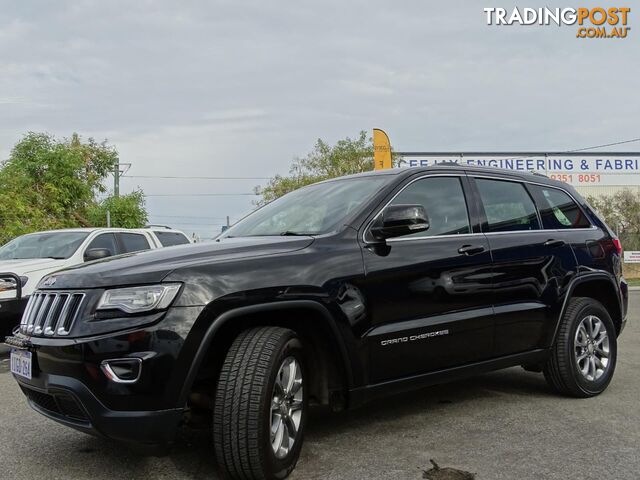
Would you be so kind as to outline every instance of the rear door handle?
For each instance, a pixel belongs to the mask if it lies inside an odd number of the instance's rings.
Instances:
[[[466,255],[472,255],[484,252],[485,250],[484,246],[478,245],[464,245],[458,249],[458,253]]]
[[[563,240],[549,239],[544,244],[544,246],[551,247],[560,247],[565,245],[565,243]]]

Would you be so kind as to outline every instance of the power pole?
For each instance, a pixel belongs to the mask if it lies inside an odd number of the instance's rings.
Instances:
[[[116,162],[114,168],[114,197],[117,198],[119,197],[120,183],[120,166],[119,159],[116,159]]]
[[[230,218],[228,215],[226,218],[226,227],[229,228],[230,226]]]

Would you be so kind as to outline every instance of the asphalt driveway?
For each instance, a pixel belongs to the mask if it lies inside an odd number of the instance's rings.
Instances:
[[[635,480],[640,477],[640,293],[632,293],[630,322],[620,340],[617,372],[608,390],[597,398],[585,400],[570,399],[557,396],[549,390],[542,376],[515,368],[384,400],[350,413],[336,415],[321,411],[312,412],[300,463],[291,479],[421,479],[432,458],[441,465],[475,473],[478,480],[600,479]],[[99,480],[132,479],[219,479],[212,455],[208,432],[184,432],[171,455],[161,458],[140,456],[121,445],[75,432],[42,417],[30,409],[8,371],[9,364],[6,351],[0,353],[0,423],[2,431],[0,479],[84,479]]]

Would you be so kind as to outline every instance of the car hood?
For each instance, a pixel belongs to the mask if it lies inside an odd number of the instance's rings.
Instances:
[[[39,259],[22,259],[0,260],[0,272],[9,273],[14,273],[20,276],[26,276],[30,273],[42,270],[52,270],[62,268],[67,261],[63,259],[37,258]]]
[[[248,258],[286,253],[306,248],[314,241],[313,237],[246,237],[242,238],[228,238],[217,241],[171,247],[118,256],[84,264],[60,271],[54,275],[56,281],[48,289],[67,289],[96,288],[154,283],[160,282],[174,270],[195,265],[236,261]]]

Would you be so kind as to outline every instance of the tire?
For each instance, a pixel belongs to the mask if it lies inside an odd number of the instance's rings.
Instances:
[[[552,348],[551,355],[543,370],[546,380],[553,389],[562,394],[580,398],[593,397],[603,392],[609,384],[614,374],[617,357],[617,340],[615,328],[610,316],[604,306],[594,299],[583,297],[571,298],[560,323],[555,344]],[[606,340],[602,333],[606,332]],[[600,325],[596,329],[598,321]]]
[[[306,378],[302,344],[293,331],[278,327],[261,327],[244,331],[234,340],[221,369],[216,391],[213,418],[214,449],[218,464],[223,470],[227,478],[242,480],[260,480],[283,479],[291,473],[297,463],[301,449],[307,412],[307,390],[304,383]],[[293,445],[288,444],[286,435],[294,431]],[[287,382],[294,368],[297,372],[293,382]],[[275,437],[271,432],[273,419],[276,428]]]

